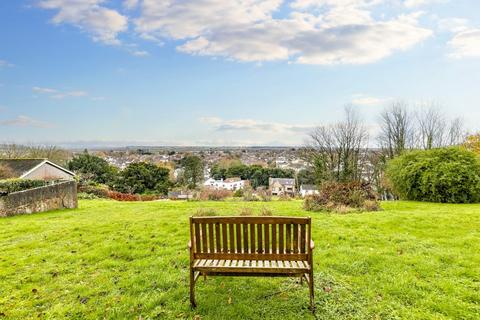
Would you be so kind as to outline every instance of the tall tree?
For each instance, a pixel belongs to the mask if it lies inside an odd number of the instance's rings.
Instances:
[[[398,101],[393,103],[382,111],[380,115],[380,133],[378,137],[378,142],[384,153],[389,158],[393,158],[401,154],[404,150],[413,148],[414,144],[415,130],[414,117],[409,111],[405,103]]]
[[[123,169],[115,183],[114,188],[118,191],[134,194],[141,194],[147,192],[156,192],[166,194],[170,185],[169,176],[169,168],[161,167],[150,163],[142,162],[130,163],[124,170]]]
[[[201,158],[197,156],[193,155],[188,155],[182,159],[180,163],[183,168],[183,178],[188,187],[193,189],[197,187],[200,182],[202,182],[203,178],[204,164]]]
[[[362,167],[364,164],[365,149],[368,144],[368,136],[366,128],[357,111],[350,106],[346,106],[344,120],[332,125],[321,126],[314,129],[310,134],[310,138],[306,148],[309,161],[314,168],[316,168],[317,176],[323,180],[338,181],[345,181],[360,180],[362,175]]]
[[[445,137],[447,122],[443,113],[441,112],[439,107],[433,103],[428,104],[430,105],[426,105],[422,111],[418,112],[417,117],[418,132],[419,142],[419,146],[423,149],[427,150],[439,147],[446,145]]]
[[[83,182],[93,181],[99,183],[110,184],[115,180],[116,176],[118,170],[114,167],[110,165],[107,161],[97,156],[89,154],[85,152],[74,157],[67,165],[68,169],[73,171],[78,174]]]

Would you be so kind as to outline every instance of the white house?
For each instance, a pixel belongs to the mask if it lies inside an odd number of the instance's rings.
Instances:
[[[209,178],[209,179],[205,181],[204,186],[218,190],[222,189],[225,190],[229,190],[233,191],[237,190],[242,189],[245,187],[246,180],[242,180],[239,178],[231,178],[224,180],[216,180],[212,178]]]
[[[317,186],[313,185],[301,185],[300,187],[300,191],[299,191],[301,196],[304,197],[310,195],[319,194],[319,190],[318,190]]]
[[[46,159],[0,159],[0,179],[14,178],[42,180],[73,180],[76,174]]]

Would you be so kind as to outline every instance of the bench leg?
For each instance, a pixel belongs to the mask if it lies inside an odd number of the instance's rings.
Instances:
[[[314,314],[315,310],[314,292],[314,284],[313,273],[312,271],[309,275],[309,281],[308,281],[310,296],[310,304],[311,310]]]
[[[195,273],[193,269],[190,269],[190,303],[192,308],[196,308],[195,293]]]

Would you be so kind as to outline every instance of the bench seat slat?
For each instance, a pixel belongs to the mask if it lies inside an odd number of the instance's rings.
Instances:
[[[195,261],[193,267],[195,271],[206,272],[224,272],[228,273],[245,272],[289,273],[296,273],[307,272],[309,269],[309,263],[301,260],[300,263],[292,263],[292,261],[277,261],[276,265],[274,265],[274,261],[250,260],[241,260],[231,261],[237,263],[228,263],[224,260],[214,260],[200,259]]]

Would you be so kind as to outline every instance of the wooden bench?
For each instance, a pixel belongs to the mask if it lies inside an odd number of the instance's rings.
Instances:
[[[195,294],[195,284],[200,275],[243,276],[255,276],[276,277],[281,276],[300,277],[302,283],[304,277],[309,285],[310,297],[310,304],[313,311],[314,305],[313,274],[313,260],[312,251],[315,245],[311,239],[311,218],[297,217],[255,217],[242,216],[238,217],[190,217],[190,233],[191,239],[189,243],[190,253],[190,300],[192,307],[196,307]]]

